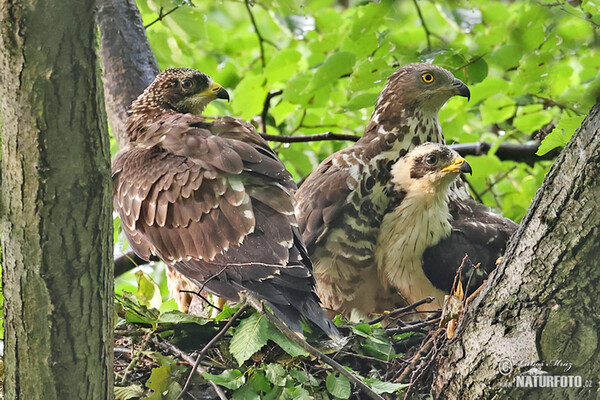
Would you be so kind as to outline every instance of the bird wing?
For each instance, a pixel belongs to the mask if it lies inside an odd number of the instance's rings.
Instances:
[[[296,187],[290,175],[276,155],[250,124],[233,118],[225,117],[213,123],[207,123],[189,114],[174,114],[166,117],[160,122],[154,144],[131,145],[117,154],[113,163],[114,202],[123,222],[123,227],[133,249],[144,259],[153,253],[198,285],[225,299],[237,300],[239,290],[251,290],[279,310],[292,329],[301,330],[295,309],[329,333],[335,330],[319,309],[309,260],[295,219],[292,192]]]
[[[509,219],[493,213],[488,207],[477,203],[472,199],[463,199],[460,203],[450,203],[450,211],[453,218],[451,234],[436,245],[429,248],[423,254],[423,267],[425,274],[434,286],[449,293],[451,289],[457,270],[466,253],[469,261],[463,266],[462,281],[465,285],[472,274],[469,290],[477,288],[495,267],[497,258],[503,255],[508,240],[517,227],[515,223]]]
[[[314,273],[317,280],[317,292],[325,307],[348,316],[354,308],[366,315],[377,307],[370,301],[376,297],[376,290],[378,279],[374,258],[374,251],[378,230],[378,209],[372,202],[372,196],[366,194],[373,190],[372,184],[361,188],[359,182],[367,182],[361,176],[367,166],[361,158],[361,147],[355,146],[334,154],[323,161],[301,186],[296,195],[297,200],[296,213],[301,232],[314,265]],[[361,286],[363,290],[355,290]]]
[[[343,153],[336,153],[322,162],[309,176],[301,186],[296,195],[297,204],[296,211],[300,228],[307,247],[311,253],[316,246],[327,238],[331,230],[343,226],[343,215],[349,205],[348,198],[357,186],[357,181],[351,175],[347,167],[343,162]]]

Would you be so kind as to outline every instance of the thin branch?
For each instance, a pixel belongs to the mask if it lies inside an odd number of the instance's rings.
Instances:
[[[436,298],[430,296],[404,307],[398,308],[390,312],[384,314],[379,317],[372,320],[368,322],[369,326],[380,322],[387,317],[395,317],[412,310],[424,304],[431,303]]]
[[[516,169],[516,166],[513,166],[513,167],[503,173],[498,179],[491,183],[487,184],[487,187],[480,193],[480,197],[491,191],[494,186],[504,179],[515,169]]]
[[[159,261],[158,257],[152,256],[150,257],[150,261],[145,260],[141,258],[133,251],[128,251],[114,259],[114,276],[119,276],[134,268],[138,266],[147,264],[151,261]]]
[[[422,329],[429,326],[440,322],[442,317],[437,317],[432,319],[427,319],[422,322],[417,323],[405,326],[396,327],[392,328],[386,329],[386,332],[390,335],[394,335],[396,334],[410,332]]]
[[[146,29],[158,22],[163,20],[164,18],[177,10],[183,6],[183,3],[181,3],[176,6],[165,13],[163,13],[163,7],[160,7],[159,14],[159,15],[155,20],[144,26],[144,29]]]
[[[264,47],[264,39],[260,33],[255,19],[250,7],[250,2],[249,0],[245,0],[244,3],[248,12],[249,15],[256,34],[259,40],[260,56],[261,63],[263,68],[266,66]]]
[[[314,357],[328,365],[345,377],[365,394],[369,397],[375,400],[385,400],[384,398],[372,390],[368,385],[330,357],[324,354],[309,344],[288,327],[263,306],[261,301],[255,298],[251,295],[247,295],[247,302],[260,312],[287,337],[305,350]]]
[[[419,17],[421,21],[421,23],[426,34],[427,46],[428,50],[432,49],[431,48],[430,32],[427,27],[423,16],[420,8],[417,2],[417,0],[413,0],[413,2],[416,8]]]
[[[484,53],[482,54],[471,59],[471,60],[464,64],[454,69],[454,71],[458,71],[462,69],[466,68],[471,65],[475,63],[484,57],[487,53]]]
[[[357,141],[361,138],[359,136],[347,134],[338,134],[330,132],[316,134],[300,136],[284,136],[278,135],[260,134],[265,140],[286,143],[310,142],[314,141],[335,140]]]
[[[266,97],[264,102],[263,109],[261,113],[261,123],[260,121],[261,128],[261,132],[262,134],[266,134],[266,129],[268,114],[271,104],[270,105],[272,98],[273,98],[282,94],[284,90],[278,89],[280,90],[274,90],[269,92]]]
[[[572,112],[576,115],[579,116],[584,115],[581,111],[563,103],[558,102],[555,100],[545,97],[537,95],[533,93],[529,93],[529,95],[539,100],[541,100],[544,107],[551,107],[555,106],[559,108],[564,110],[568,110]]]
[[[194,365],[194,360],[191,356],[184,352],[174,345],[170,343],[163,340],[159,340],[158,336],[154,336],[153,341],[158,347],[172,354],[177,357],[179,357],[185,361],[190,365]],[[209,380],[207,380],[217,395],[221,400],[226,400],[228,399],[224,392],[221,390],[217,384]],[[199,375],[202,376],[206,371],[202,366],[198,365],[196,369]]]
[[[204,347],[200,352],[197,357],[192,367],[192,369],[181,392],[175,400],[180,400],[187,390],[194,372],[199,366],[200,361],[206,353],[225,333],[233,323],[242,313],[247,308],[247,304],[243,304],[240,308],[230,319],[224,326]]]
[[[435,33],[430,31],[427,26],[417,0],[413,0],[413,2],[417,11],[420,20],[424,30],[426,34],[427,45],[427,49],[431,51],[431,41],[430,36],[434,36],[443,41],[443,40],[440,36]]]

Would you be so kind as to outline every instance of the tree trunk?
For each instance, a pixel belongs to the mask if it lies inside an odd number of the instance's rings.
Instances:
[[[121,147],[128,143],[124,130],[128,107],[154,79],[160,71],[155,57],[146,36],[139,11],[133,0],[98,0],[99,7],[97,19],[101,34],[100,43],[101,64],[104,72],[104,80],[105,100],[109,121],[113,134]]]
[[[68,0],[57,2],[26,0],[19,2],[1,0],[0,8],[0,107],[2,122],[2,227],[5,342],[4,398],[29,400],[104,399],[113,397],[112,345],[113,313],[112,248],[112,212],[108,137],[96,53],[95,0]]]
[[[600,157],[600,104],[596,104],[568,145],[561,153],[535,198],[520,227],[511,240],[503,261],[460,325],[456,338],[449,343],[437,361],[438,367],[433,389],[436,398],[459,399],[598,399],[598,378],[600,374],[600,353],[598,347],[598,332],[600,325],[600,213],[600,175],[598,168]],[[548,376],[568,376],[560,379],[533,377],[544,370]],[[540,389],[543,384],[560,386]]]

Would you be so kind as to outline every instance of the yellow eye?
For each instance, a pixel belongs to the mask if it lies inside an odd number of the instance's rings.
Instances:
[[[422,76],[422,80],[426,83],[432,83],[434,80],[434,78],[433,74],[429,73],[424,73]]]

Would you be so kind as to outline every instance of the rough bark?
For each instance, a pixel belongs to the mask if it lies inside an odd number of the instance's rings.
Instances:
[[[460,399],[589,399],[598,397],[598,377],[600,373],[600,352],[598,347],[600,304],[600,175],[598,168],[600,157],[600,104],[596,104],[568,145],[561,153],[537,194],[519,229],[512,238],[502,263],[461,324],[455,340],[451,341],[438,361],[437,375],[433,387],[435,398]],[[581,388],[516,388],[516,380],[533,374],[532,368],[545,371],[551,376],[581,376]]]
[[[160,71],[155,57],[146,36],[139,11],[134,0],[98,0],[99,7],[97,19],[101,34],[100,41],[100,54],[103,73],[105,100],[108,118],[113,134],[122,148],[128,141],[124,133],[124,124],[126,119],[128,107],[154,79]]]
[[[1,189],[4,309],[5,324],[4,399],[107,399],[113,396],[112,351],[113,306],[112,233],[109,151],[101,84],[95,51],[96,43],[95,0],[67,0],[59,2],[0,0],[0,109],[2,121],[2,185]]]

